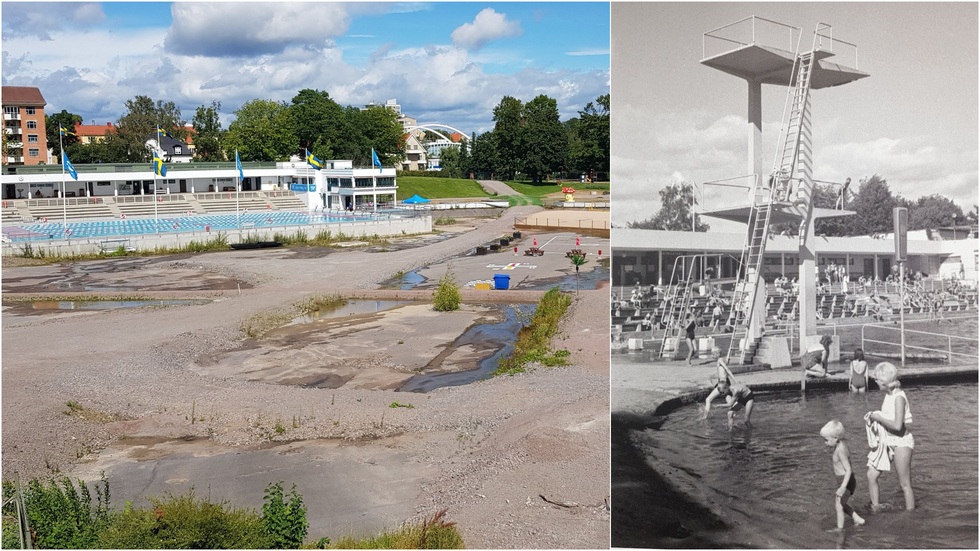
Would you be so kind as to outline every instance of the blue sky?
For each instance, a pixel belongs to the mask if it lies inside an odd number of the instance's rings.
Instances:
[[[288,101],[302,88],[325,90],[341,105],[359,105],[396,99],[405,113],[423,122],[438,122],[476,133],[492,129],[492,110],[506,94],[527,102],[542,93],[556,100],[563,120],[574,116],[589,102],[609,91],[609,3],[475,3],[404,3],[114,2],[98,3],[2,2],[3,85],[39,86],[51,112],[65,110],[82,115],[86,123],[115,122],[124,112],[124,102],[138,95],[176,103],[189,121],[196,107],[219,100],[225,125],[244,102],[255,98]]]
[[[701,64],[703,33],[753,15],[802,28],[807,45],[818,21],[832,25],[833,38],[857,45],[858,68],[871,76],[843,86],[813,91],[814,178],[838,183],[850,176],[854,184],[877,173],[888,181],[892,193],[911,199],[938,193],[951,198],[966,212],[978,202],[978,4],[925,2],[813,3],[656,3],[630,4],[612,3],[612,172],[615,180],[613,222],[618,225],[650,218],[661,208],[658,191],[675,180],[700,183],[747,174],[747,90],[745,81]],[[771,168],[787,89],[763,85],[763,148],[766,169]],[[707,218],[713,230],[738,231],[736,224]],[[705,205],[718,208],[725,198],[705,191]]]

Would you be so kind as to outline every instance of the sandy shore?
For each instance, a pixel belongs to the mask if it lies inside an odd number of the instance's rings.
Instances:
[[[304,327],[276,329],[260,338],[244,339],[243,328],[293,311],[293,303],[313,295],[355,292],[370,295],[392,277],[424,267],[449,264],[462,282],[492,276],[491,263],[504,264],[503,252],[493,259],[463,256],[475,247],[512,232],[513,219],[537,208],[520,206],[497,219],[478,220],[433,239],[409,238],[410,244],[374,248],[241,251],[162,258],[127,258],[38,267],[3,267],[3,473],[28,478],[59,473],[90,480],[105,472],[113,486],[113,503],[190,490],[245,507],[261,508],[263,488],[270,482],[296,483],[307,505],[311,539],[348,533],[367,534],[449,508],[448,519],[458,522],[468,548],[604,548],[609,546],[609,435],[608,289],[580,292],[555,344],[570,351],[571,365],[418,394],[393,390],[408,376],[427,369],[466,369],[480,351],[461,346],[444,354],[437,366],[433,362],[467,326],[492,313],[503,292],[465,290],[466,309],[439,317],[424,308],[408,307]],[[57,296],[81,292],[211,299],[205,304],[127,310],[29,312],[10,298],[27,295]],[[547,236],[553,248],[516,278],[508,301],[536,301],[536,285],[575,273],[558,246],[575,241],[572,234]],[[406,296],[432,293],[425,289],[382,292]]]

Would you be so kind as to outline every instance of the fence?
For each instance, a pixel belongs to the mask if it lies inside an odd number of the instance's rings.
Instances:
[[[947,363],[952,363],[954,357],[961,359],[968,359],[977,362],[977,337],[963,337],[955,335],[905,329],[906,335],[910,335],[914,338],[919,336],[919,341],[926,341],[915,344],[905,343],[904,348],[935,354],[944,358]],[[861,332],[862,349],[869,354],[867,343],[896,348],[901,352],[901,328],[892,325],[876,324],[862,325]],[[869,328],[886,333],[894,333],[899,342],[871,338],[865,333]],[[976,319],[975,317],[958,319]],[[945,341],[945,347],[941,346]]]

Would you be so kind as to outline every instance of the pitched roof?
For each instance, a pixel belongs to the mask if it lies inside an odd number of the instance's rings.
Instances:
[[[104,125],[84,125],[77,123],[75,124],[74,131],[78,137],[84,136],[102,137],[107,130],[114,134],[117,130],[113,123],[109,122]]]
[[[36,87],[6,86],[2,86],[2,91],[0,91],[0,95],[2,95],[2,104],[7,105],[16,105],[43,106],[47,103],[41,94],[40,90]]]

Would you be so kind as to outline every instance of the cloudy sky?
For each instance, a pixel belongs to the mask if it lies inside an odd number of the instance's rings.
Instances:
[[[705,182],[747,174],[747,87],[743,80],[701,64],[703,33],[752,15],[803,28],[807,45],[818,22],[832,24],[833,38],[857,45],[858,68],[871,76],[843,86],[814,91],[812,98],[814,137],[815,179],[839,182],[851,176],[854,189],[860,180],[877,174],[887,179],[893,193],[912,199],[937,193],[950,197],[966,212],[978,203],[978,8],[976,3],[714,3],[612,3],[612,124],[613,222],[618,225],[650,218],[660,209],[659,190],[673,181]],[[766,170],[771,168],[787,89],[763,85],[763,150]],[[714,231],[741,231],[732,223],[706,218]],[[704,201],[708,208],[721,206],[708,186]],[[852,58],[853,54],[842,51],[838,56]]]
[[[50,111],[66,110],[83,116],[85,124],[115,122],[124,112],[124,102],[138,95],[176,103],[189,121],[197,107],[219,100],[225,126],[235,110],[252,98],[288,101],[303,88],[325,90],[342,106],[397,99],[404,112],[421,122],[436,122],[477,133],[492,129],[492,110],[506,94],[526,102],[543,93],[557,100],[562,119],[574,117],[588,102],[609,91],[609,5],[605,3],[400,3],[112,2],[98,3],[2,2],[2,84],[39,87]]]

